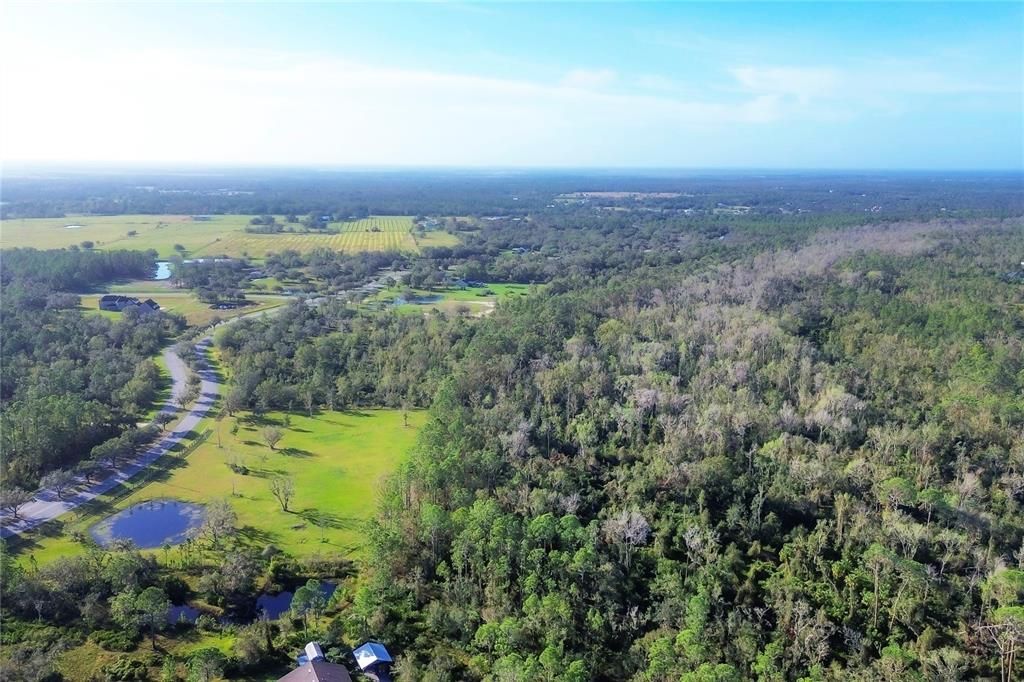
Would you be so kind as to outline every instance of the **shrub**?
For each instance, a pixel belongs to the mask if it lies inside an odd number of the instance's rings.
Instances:
[[[120,681],[143,680],[148,679],[147,666],[140,660],[126,658],[122,658],[114,662],[105,666],[101,670],[101,674],[104,680],[115,682]]]
[[[128,652],[134,650],[140,641],[139,633],[116,630],[96,630],[88,636],[90,640],[105,650],[109,651],[124,652]]]
[[[218,629],[218,624],[216,620],[208,614],[202,614],[197,617],[195,624],[198,629],[205,631],[214,631]]]
[[[173,604],[183,604],[188,597],[191,591],[187,583],[177,576],[168,576],[163,581],[163,589]]]

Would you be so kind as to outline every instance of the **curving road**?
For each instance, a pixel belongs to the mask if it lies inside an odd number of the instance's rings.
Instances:
[[[83,478],[79,478],[74,488],[66,492],[63,500],[59,498],[54,490],[42,489],[36,492],[35,499],[21,508],[17,519],[7,512],[0,515],[0,536],[7,537],[20,534],[67,513],[132,478],[182,441],[208,413],[218,396],[219,386],[216,376],[206,361],[206,354],[212,342],[212,336],[206,336],[196,343],[195,347],[199,355],[202,366],[199,373],[201,380],[200,397],[172,429],[147,449],[128,459],[105,479],[90,485]],[[185,390],[187,371],[185,364],[169,347],[162,354],[172,378],[172,392],[161,412],[175,412],[174,398]]]

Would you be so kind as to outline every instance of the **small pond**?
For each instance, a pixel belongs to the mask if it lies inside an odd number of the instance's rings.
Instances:
[[[256,608],[257,613],[265,611],[268,619],[272,620],[276,619],[289,610],[294,593],[291,591],[283,591],[276,594],[270,594],[264,593],[257,599]],[[321,591],[326,598],[329,599],[338,586],[334,583],[321,581]]]
[[[171,624],[176,624],[182,621],[186,621],[194,624],[201,613],[197,608],[187,605],[173,605],[169,608],[167,621]]]
[[[157,281],[162,280],[168,280],[171,276],[171,266],[170,262],[164,261],[156,261],[157,268],[156,273],[152,279]]]
[[[203,506],[170,499],[157,499],[136,504],[113,515],[96,524],[91,530],[92,537],[101,545],[108,546],[118,540],[130,540],[139,548],[157,548],[166,544],[172,545],[181,543],[197,531],[204,521],[205,511]]]

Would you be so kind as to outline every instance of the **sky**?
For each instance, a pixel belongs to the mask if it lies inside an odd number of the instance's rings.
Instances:
[[[1024,165],[1024,3],[685,3],[344,3],[24,3],[0,2],[0,160],[11,161],[174,163],[214,165],[858,169],[1022,169]]]

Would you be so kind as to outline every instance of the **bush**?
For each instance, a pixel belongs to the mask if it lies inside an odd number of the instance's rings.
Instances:
[[[120,681],[143,680],[148,679],[147,667],[146,664],[139,660],[126,658],[122,658],[112,663],[105,666],[101,669],[102,679],[113,682]]]
[[[217,630],[219,626],[216,620],[208,614],[202,614],[195,620],[195,626],[199,629],[205,631],[213,631]]]
[[[163,581],[162,587],[164,591],[173,604],[181,604],[186,601],[191,592],[187,583],[182,579],[176,576],[168,576]]]
[[[93,642],[105,650],[119,652],[126,652],[133,651],[137,646],[140,640],[138,633],[115,630],[97,630],[89,635],[89,640]]]

